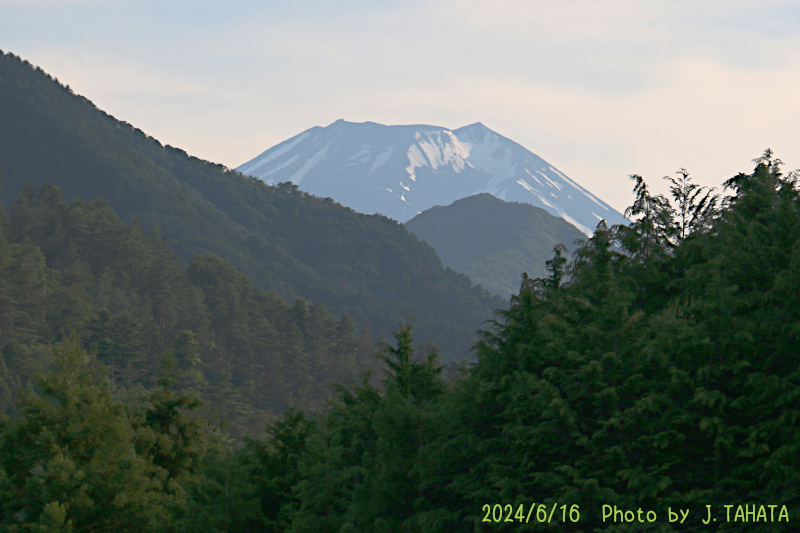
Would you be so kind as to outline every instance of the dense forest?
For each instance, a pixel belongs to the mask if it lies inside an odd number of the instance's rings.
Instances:
[[[0,408],[12,413],[14,390],[30,389],[36,365],[47,365],[52,359],[52,344],[70,338],[107,369],[110,386],[126,391],[150,389],[158,383],[160,366],[167,354],[182,377],[179,385],[206,398],[216,412],[207,414],[218,423],[227,422],[235,435],[261,431],[266,420],[292,406],[310,411],[322,404],[332,382],[347,383],[372,365],[373,338],[368,329],[359,330],[349,316],[335,317],[321,304],[298,299],[291,305],[275,294],[259,290],[229,262],[214,255],[194,256],[186,270],[154,226],[147,236],[137,224],[125,225],[103,200],[63,202],[58,188],[48,184],[37,189],[30,184],[20,193],[0,231]]]
[[[435,348],[414,345],[412,324],[401,324],[392,340],[377,349],[383,375],[343,385],[314,410],[290,409],[255,436],[238,439],[207,415],[224,388],[199,385],[220,368],[234,369],[234,352],[257,388],[295,387],[284,371],[279,382],[259,365],[281,360],[279,353],[253,360],[264,327],[294,354],[306,354],[309,369],[338,357],[335,345],[350,342],[352,358],[363,357],[346,321],[316,310],[323,329],[311,327],[312,310],[254,290],[227,262],[213,256],[197,256],[184,272],[155,229],[146,237],[136,225],[121,224],[104,202],[63,204],[54,187],[28,188],[3,220],[0,259],[5,390],[20,392],[16,408],[3,419],[0,440],[0,520],[4,531],[217,531],[234,532],[564,531],[571,532],[706,531],[795,532],[800,510],[800,194],[797,173],[782,174],[780,161],[766,150],[751,172],[726,180],[724,198],[694,184],[685,171],[670,179],[671,198],[651,194],[643,178],[634,175],[636,200],[626,214],[634,223],[608,228],[603,222],[568,261],[563,246],[556,245],[545,278],[524,278],[509,307],[481,330],[474,348],[477,361],[456,380],[445,380]],[[224,363],[201,345],[223,346]],[[604,518],[604,505],[622,512]],[[264,315],[271,317],[262,327],[251,322]]]
[[[0,52],[0,166],[5,172],[7,202],[9,206],[30,180],[37,188],[49,182],[60,188],[66,201],[105,199],[126,224],[137,218],[145,229],[157,223],[172,250],[187,264],[193,256],[212,253],[229,261],[259,289],[274,292],[290,302],[300,297],[312,303],[323,303],[336,315],[348,314],[358,325],[367,325],[376,336],[388,336],[402,319],[414,314],[420,339],[437,343],[445,361],[455,363],[468,356],[474,330],[506,301],[473,284],[467,276],[443,267],[433,249],[410,234],[402,224],[382,216],[359,214],[330,200],[306,194],[290,183],[274,187],[216,164],[192,157],[182,150],[163,144],[131,125],[113,118],[33,65],[12,54]]]

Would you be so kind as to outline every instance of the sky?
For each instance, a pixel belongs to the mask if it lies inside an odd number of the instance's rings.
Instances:
[[[770,147],[788,171],[800,166],[800,5],[797,0],[522,0],[424,0],[252,1],[0,0],[0,49],[14,53],[40,67],[111,115],[195,156],[234,168],[278,143],[313,126],[325,126],[340,118],[353,122],[371,121],[386,124],[429,124],[454,129],[477,121],[526,147],[622,212],[633,201],[630,174],[642,174],[656,193],[668,192],[662,177],[685,167],[697,184],[719,187],[724,180],[753,168],[752,160]]]

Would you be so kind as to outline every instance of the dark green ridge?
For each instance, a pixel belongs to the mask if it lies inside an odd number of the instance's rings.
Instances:
[[[540,208],[516,202],[506,202],[487,193],[482,193],[455,202],[448,206],[436,206],[416,216],[405,224],[407,228],[434,248],[445,265],[468,276],[491,292],[506,297],[518,292],[522,273],[526,272],[532,278],[548,276],[545,262],[552,257],[554,245],[563,243],[571,253],[574,248],[574,241],[588,238],[574,226]]]
[[[336,314],[345,312],[380,335],[392,331],[407,315],[415,315],[419,340],[437,342],[447,359],[458,359],[468,354],[473,332],[505,302],[474,286],[466,276],[444,268],[433,249],[410,235],[402,225],[385,217],[359,214],[328,199],[312,197],[291,186],[271,187],[220,165],[189,156],[181,149],[163,145],[136,128],[109,115],[26,61],[8,53],[0,55],[0,167],[5,170],[6,205],[10,205],[29,179],[37,186],[50,181],[61,189],[65,200],[105,198],[126,223],[137,217],[144,228],[156,223],[176,254],[187,262],[193,255],[213,253],[227,259],[251,279],[255,287],[276,292],[286,299],[301,297],[324,304]]]

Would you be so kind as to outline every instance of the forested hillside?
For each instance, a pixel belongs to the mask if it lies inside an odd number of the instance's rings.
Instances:
[[[473,285],[467,277],[444,268],[433,250],[409,234],[403,226],[385,217],[359,214],[327,199],[313,197],[288,184],[272,187],[224,167],[191,157],[179,149],[163,145],[127,123],[118,121],[32,65],[9,53],[0,54],[0,167],[5,171],[6,201],[12,202],[30,179],[36,186],[51,182],[61,189],[66,200],[105,198],[125,223],[137,217],[144,228],[157,223],[174,252],[185,262],[195,255],[212,253],[226,259],[251,279],[256,288],[275,292],[290,301],[298,297],[325,305],[337,314],[348,313],[357,324],[365,324],[377,335],[387,335],[402,319],[414,314],[420,339],[436,342],[450,362],[468,355],[473,331],[506,302]]]
[[[121,222],[107,202],[76,200],[67,206],[56,187],[46,184],[38,190],[30,185],[22,191],[10,211],[10,218],[0,215],[0,409],[11,413],[15,391],[30,388],[38,364],[47,369],[52,359],[51,345],[72,334],[80,347],[108,367],[107,376],[118,392],[155,387],[163,359],[171,353],[181,374],[180,386],[205,397],[209,410],[205,416],[219,424],[225,422],[234,434],[259,433],[266,422],[291,406],[313,411],[331,393],[330,383],[348,383],[374,364],[372,336],[368,330],[359,330],[350,316],[335,317],[321,304],[298,299],[291,305],[275,294],[259,290],[228,261],[214,255],[194,256],[186,270],[155,226],[147,237],[137,223],[128,226]]]
[[[557,218],[541,208],[516,202],[506,202],[486,193],[459,200],[448,206],[436,206],[419,214],[404,224],[413,233],[433,247],[446,266],[465,274],[494,294],[507,298],[519,290],[521,273],[525,272],[532,278],[547,276],[546,262],[551,256],[553,247],[558,244],[564,244],[569,252],[575,250],[575,241],[585,239],[586,235],[562,218]]]
[[[180,375],[166,357],[158,386],[128,399],[113,399],[112,373],[69,336],[52,349],[56,369],[38,376],[35,388],[21,396],[18,415],[0,425],[0,522],[10,531],[146,531],[350,532],[553,531],[579,532],[702,531],[793,532],[800,517],[800,195],[797,173],[783,175],[779,161],[767,150],[750,174],[740,174],[724,183],[729,195],[723,198],[694,185],[685,173],[671,180],[672,200],[651,194],[642,178],[635,176],[636,203],[628,210],[631,226],[601,227],[567,262],[562,246],[556,246],[545,278],[525,279],[509,310],[480,333],[476,364],[456,382],[444,383],[435,355],[415,353],[411,327],[403,326],[382,350],[385,375],[379,388],[368,382],[342,389],[314,416],[293,410],[267,428],[265,439],[247,439],[237,444],[204,427],[192,414],[193,399],[179,388],[178,381],[191,379],[191,365]],[[15,298],[20,331],[33,332],[61,316],[59,303],[82,292],[21,290],[33,271],[18,265],[42,265],[55,239],[36,241],[17,233],[16,210],[9,225],[14,242],[3,241],[3,299]],[[76,252],[55,253],[65,268],[57,276],[93,287],[86,273],[97,271]],[[160,289],[155,286],[142,323],[163,337]],[[184,291],[207,291],[193,263]],[[141,238],[141,249],[165,250],[157,237]],[[53,235],[76,235],[74,223]],[[603,518],[604,506],[624,513]],[[173,320],[190,320],[197,312],[185,312]],[[105,286],[117,287],[113,269]],[[37,267],[52,280],[57,272]],[[54,194],[46,188],[38,201]],[[136,227],[119,230],[139,235]]]

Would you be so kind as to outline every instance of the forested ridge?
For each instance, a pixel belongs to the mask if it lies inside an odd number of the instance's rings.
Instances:
[[[181,374],[181,386],[203,396],[215,410],[206,414],[217,423],[227,423],[235,434],[261,431],[267,420],[293,406],[311,411],[325,399],[333,382],[346,383],[371,366],[372,334],[345,315],[337,319],[321,303],[310,304],[301,298],[290,304],[275,294],[259,290],[228,261],[214,255],[194,256],[186,269],[154,225],[147,236],[137,223],[125,225],[104,200],[63,202],[59,189],[48,183],[38,189],[29,183],[18,197],[0,231],[0,408],[11,413],[14,390],[30,389],[36,366],[52,362],[52,346],[72,334],[82,349],[106,366],[111,387],[121,390],[150,389],[156,385],[161,361],[169,352]]]
[[[432,248],[408,233],[402,225],[383,216],[359,214],[328,199],[311,196],[288,183],[273,187],[217,164],[192,157],[179,148],[164,145],[128,123],[117,120],[42,71],[13,54],[0,52],[0,166],[5,172],[6,198],[9,206],[30,180],[37,187],[49,182],[58,186],[66,200],[105,198],[126,224],[137,218],[145,229],[157,223],[173,251],[187,264],[194,255],[214,254],[229,261],[260,289],[276,293],[291,302],[299,297],[313,303],[323,303],[336,315],[348,314],[358,324],[365,324],[377,335],[388,335],[408,314],[416,316],[418,338],[438,343],[447,362],[456,362],[469,355],[472,333],[505,301],[474,285],[466,276],[445,268]]]
[[[487,193],[483,193],[459,200],[448,206],[436,206],[421,213],[404,224],[408,229],[435,249],[443,264],[469,276],[472,281],[481,285],[494,294],[507,298],[519,290],[520,273],[527,272],[533,278],[547,276],[546,262],[556,244],[563,243],[570,253],[574,248],[574,242],[587,236],[562,218],[556,217],[541,208],[517,202],[506,202]]]
[[[670,179],[671,199],[650,193],[643,178],[634,175],[636,200],[626,214],[634,221],[630,226],[599,227],[568,262],[562,246],[556,246],[545,278],[525,278],[510,305],[481,331],[474,348],[478,361],[457,380],[444,381],[435,348],[414,346],[412,325],[402,323],[392,342],[379,347],[384,376],[338,388],[330,400],[313,412],[291,409],[254,438],[234,439],[197,415],[203,390],[196,389],[179,334],[196,313],[189,304],[174,316],[174,334],[161,325],[158,289],[137,318],[164,341],[153,353],[149,382],[122,394],[108,362],[126,355],[123,347],[100,353],[90,318],[67,324],[58,303],[83,294],[109,295],[92,287],[93,259],[80,259],[83,242],[100,251],[114,239],[78,238],[63,246],[76,224],[51,233],[22,224],[26,201],[17,201],[0,242],[1,297],[19,318],[1,317],[27,339],[2,353],[51,356],[51,364],[23,388],[16,411],[4,419],[0,433],[0,518],[6,531],[448,531],[719,531],[788,532],[796,530],[800,511],[800,199],[796,173],[782,174],[780,163],[769,150],[756,160],[753,172],[728,179],[724,198],[694,185],[685,171]],[[221,259],[198,257],[187,270],[187,295],[194,289],[211,325],[216,315],[199,263],[222,269]],[[44,307],[40,288],[22,290],[21,257],[73,291],[53,289]],[[657,513],[654,522],[612,522],[601,517],[602,505]],[[167,250],[159,237],[117,222],[118,231],[151,250]],[[106,274],[105,288],[134,275],[118,267]],[[29,203],[47,205],[55,190],[46,186]],[[669,522],[668,509],[690,511],[684,522]],[[90,205],[79,202],[60,209],[77,214]],[[96,202],[90,209],[111,216],[110,208]],[[54,334],[49,321],[73,332]],[[297,309],[274,301],[289,317]],[[555,505],[554,524],[542,523]],[[704,524],[710,504],[714,521]],[[752,510],[746,515],[736,507],[747,504]],[[734,506],[727,521],[725,505]]]

